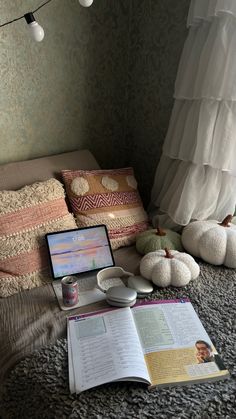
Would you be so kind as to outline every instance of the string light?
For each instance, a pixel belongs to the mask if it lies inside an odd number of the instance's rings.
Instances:
[[[84,7],[90,7],[92,5],[93,1],[94,0],[79,0],[79,3]]]
[[[44,36],[44,31],[42,27],[36,22],[34,16],[32,12],[25,14],[24,16],[27,23],[32,37],[35,41],[39,42],[43,40]]]
[[[12,20],[4,23],[0,25],[0,27],[3,27],[21,19],[25,18],[26,21],[28,25],[30,33],[32,37],[35,41],[40,42],[43,40],[44,36],[44,31],[42,27],[38,24],[34,17],[34,13],[35,13],[44,6],[52,1],[53,0],[47,0],[34,10]],[[93,0],[79,0],[80,5],[84,7],[89,7],[93,4]]]

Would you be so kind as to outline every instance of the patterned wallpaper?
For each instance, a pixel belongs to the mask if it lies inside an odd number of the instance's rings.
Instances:
[[[130,165],[134,167],[144,201],[147,205],[155,170],[161,154],[161,148],[167,128],[173,101],[174,82],[180,54],[187,34],[185,23],[190,0],[95,0],[91,8],[82,8],[77,0],[54,0],[35,14],[35,18],[45,29],[45,38],[40,44],[31,40],[27,31],[27,24],[22,20],[0,29],[0,118],[1,144],[0,163],[26,159],[82,148],[90,148],[104,168],[119,167]],[[43,2],[39,0],[0,0],[0,23],[4,22],[37,8]]]
[[[132,0],[130,13],[129,50],[128,85],[128,104],[125,122],[125,135],[118,145],[118,159],[122,160],[124,165],[129,164],[134,167],[139,186],[145,205],[149,203],[151,189],[156,168],[161,155],[163,142],[165,137],[173,104],[174,85],[180,56],[187,35],[186,22],[190,0]]]
[[[26,23],[24,19],[0,29],[0,121],[1,143],[0,163],[26,159],[81,148],[90,147],[100,159],[101,164],[111,160],[114,146],[122,134],[123,113],[125,108],[126,68],[127,54],[125,50],[129,13],[128,1],[110,0],[95,0],[93,6],[89,8],[81,7],[78,0],[54,0],[35,13],[35,17],[45,30],[45,39],[39,44],[30,39]],[[38,0],[0,0],[0,23],[5,22],[37,8],[44,1]]]

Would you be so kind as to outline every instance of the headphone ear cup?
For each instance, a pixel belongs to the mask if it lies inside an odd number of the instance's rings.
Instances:
[[[131,307],[136,303],[136,299],[134,302],[125,304],[124,302],[120,303],[115,301],[109,300],[111,299],[106,299],[107,303],[112,306],[124,308],[125,307]]]
[[[135,276],[130,276],[128,279],[128,287],[132,288],[137,291],[138,298],[143,298],[153,292],[153,286],[152,282],[144,278],[140,275],[133,275]]]
[[[106,293],[106,301],[111,305],[121,307],[129,307],[133,306],[136,302],[137,296],[137,292],[133,289],[125,287],[123,287],[115,286],[108,289]]]

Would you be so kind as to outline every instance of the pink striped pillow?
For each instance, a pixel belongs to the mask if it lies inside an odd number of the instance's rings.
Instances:
[[[69,213],[65,200],[65,196],[64,189],[61,183],[55,179],[49,179],[48,181],[35,183],[25,187],[17,191],[0,191],[0,297],[6,297],[25,289],[31,288],[42,285],[51,280],[49,268],[49,264],[44,236],[48,232],[76,228],[76,224],[72,214]]]
[[[144,231],[148,228],[148,218],[143,206],[137,189],[137,185],[132,167],[113,170],[94,170],[90,171],[76,170],[77,171],[66,170],[62,171],[62,174],[66,189],[78,227],[100,224],[106,224],[108,231],[112,247],[114,249],[134,243],[136,238],[137,233]]]

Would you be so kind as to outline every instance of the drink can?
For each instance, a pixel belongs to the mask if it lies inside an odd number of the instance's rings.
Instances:
[[[71,307],[78,303],[79,298],[78,293],[78,287],[77,278],[73,276],[66,276],[61,279],[62,290],[63,304],[66,306],[71,306]]]

